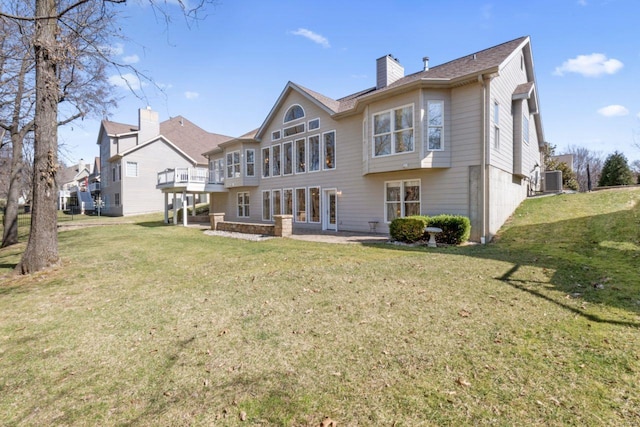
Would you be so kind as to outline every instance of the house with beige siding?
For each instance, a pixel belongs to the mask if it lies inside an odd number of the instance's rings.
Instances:
[[[123,216],[155,212],[161,212],[168,203],[176,203],[181,206],[187,202],[187,197],[181,193],[174,196],[171,202],[167,200],[168,195],[153,190],[157,183],[158,171],[173,170],[183,171],[191,170],[194,179],[198,176],[203,177],[207,171],[208,160],[202,153],[231,138],[205,131],[185,118],[180,116],[161,122],[157,112],[148,108],[139,110],[137,126],[102,120],[97,143],[100,147],[101,190],[100,195],[103,206],[102,213],[106,215]],[[208,201],[206,193],[189,199],[192,204],[202,200]]]
[[[260,127],[252,133],[225,141],[204,153],[209,163],[208,191],[211,211],[224,214],[225,221],[272,224],[275,215],[293,215],[293,230],[388,232],[389,223],[395,218],[417,214],[434,215],[443,213],[469,216],[472,224],[472,241],[489,241],[521,202],[540,187],[541,150],[544,140],[530,38],[522,37],[433,67],[425,57],[420,71],[407,74],[397,59],[390,55],[379,58],[375,64],[377,85],[339,99],[333,99],[289,81]],[[166,193],[177,191],[176,183],[159,177],[157,188]]]

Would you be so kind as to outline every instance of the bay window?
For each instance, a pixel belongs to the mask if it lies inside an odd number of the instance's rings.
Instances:
[[[395,109],[383,112],[373,115],[373,156],[376,157],[414,151],[414,124],[413,104]]]
[[[427,146],[425,147],[425,151],[439,151],[444,149],[443,142],[443,136],[444,122],[443,118],[444,110],[444,101],[427,101]]]

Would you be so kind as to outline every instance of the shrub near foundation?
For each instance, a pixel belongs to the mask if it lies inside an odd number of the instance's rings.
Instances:
[[[436,236],[437,243],[442,243],[456,245],[462,244],[468,240],[470,235],[471,226],[469,218],[459,215],[454,215],[442,214],[431,217],[425,217],[427,222],[427,227],[436,227],[444,230]]]
[[[406,243],[413,243],[423,239],[424,235],[424,231],[428,220],[426,216],[411,216],[409,217],[395,218],[390,224],[389,229],[390,237],[394,240]]]

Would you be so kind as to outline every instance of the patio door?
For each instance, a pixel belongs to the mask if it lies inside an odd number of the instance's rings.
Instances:
[[[323,230],[337,231],[337,193],[335,189],[330,189],[328,190],[324,190],[323,211]]]

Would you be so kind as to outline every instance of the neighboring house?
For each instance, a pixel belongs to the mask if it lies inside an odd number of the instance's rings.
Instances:
[[[293,230],[335,230],[388,232],[388,225],[395,218],[418,214],[434,215],[444,213],[469,216],[472,224],[472,241],[489,241],[530,191],[538,188],[544,140],[529,36],[524,37],[430,68],[426,57],[423,70],[405,76],[403,67],[390,54],[378,59],[376,86],[336,100],[289,81],[265,120],[256,132],[226,141],[205,153],[209,159],[209,179],[203,190],[211,193],[211,211],[225,213],[225,221],[270,223],[277,214],[293,215]],[[188,187],[163,178],[156,187],[167,194]]]
[[[78,164],[63,168],[58,173],[56,178],[58,185],[58,209],[63,210],[67,210],[71,208],[77,208],[78,213],[83,213],[94,210],[94,203],[89,190],[89,178],[93,173],[93,168],[91,164],[85,163],[84,159],[80,159]]]
[[[103,205],[102,212],[106,215],[122,216],[162,211],[167,202],[162,194],[153,190],[157,182],[157,171],[180,168],[206,171],[208,160],[201,154],[231,138],[207,132],[180,116],[159,123],[158,113],[148,108],[139,110],[138,126],[124,124],[103,120],[101,126],[97,142],[100,146],[100,189]]]

